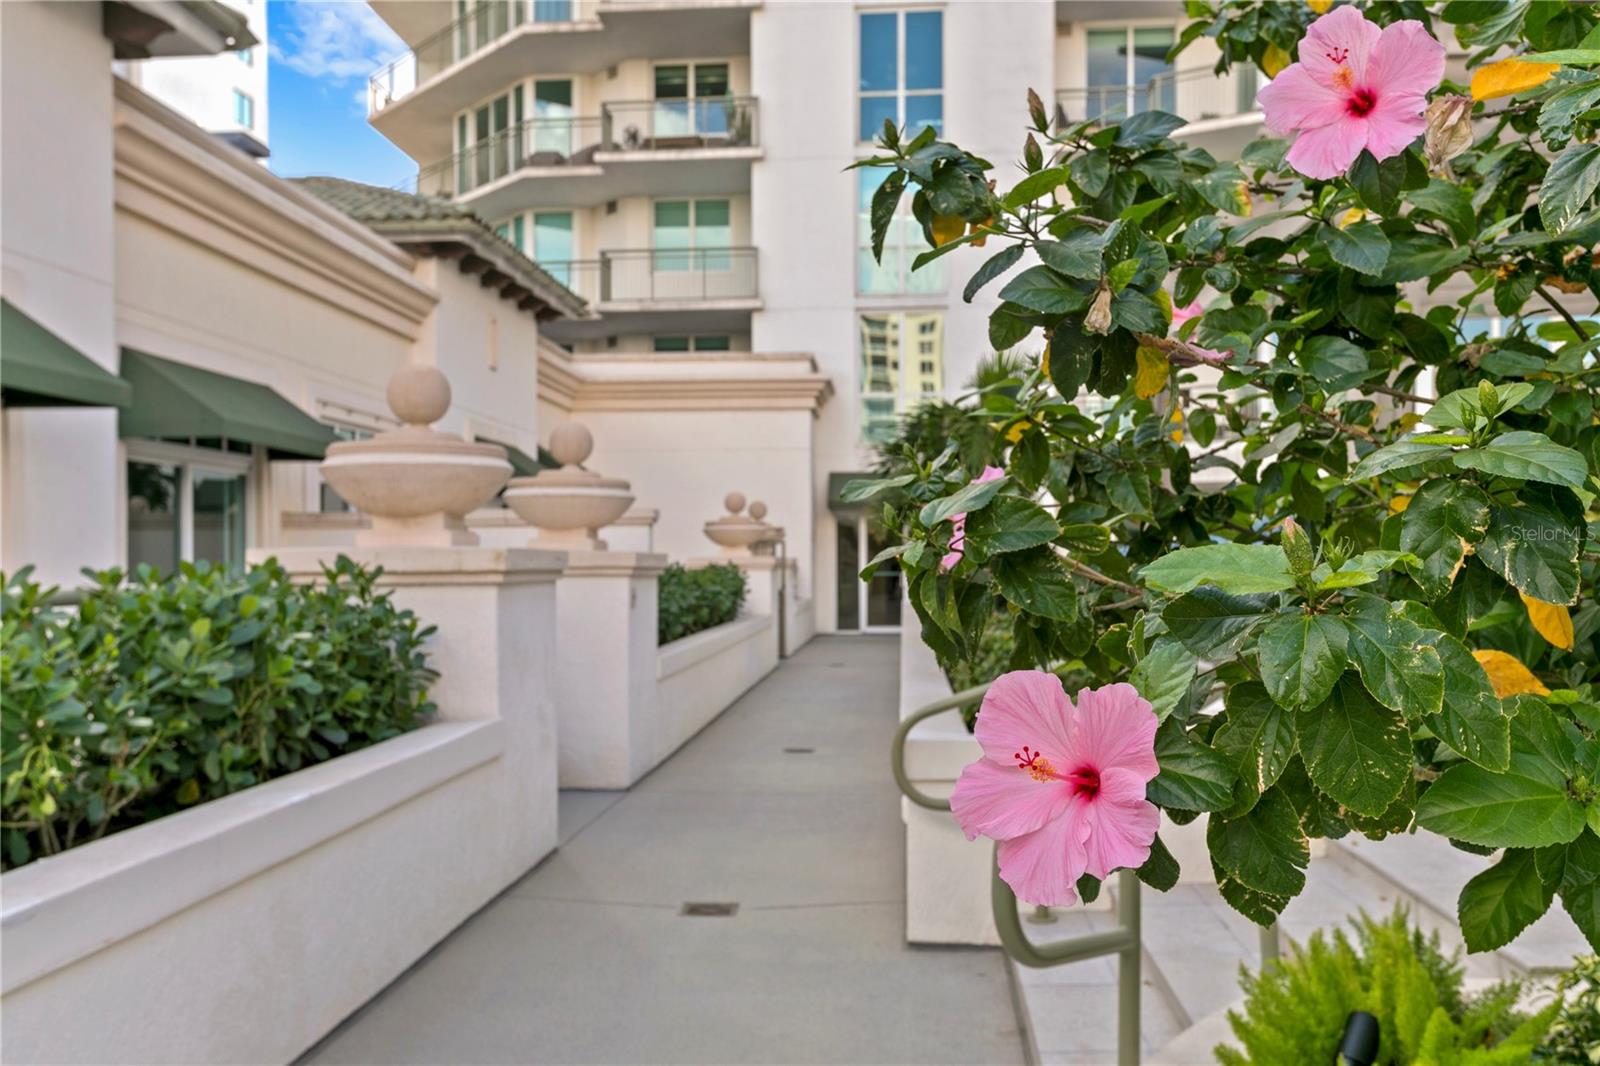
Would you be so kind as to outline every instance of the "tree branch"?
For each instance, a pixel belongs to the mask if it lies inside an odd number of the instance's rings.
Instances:
[[[1557,312],[1573,330],[1581,341],[1586,342],[1590,339],[1587,332],[1576,318],[1541,284],[1536,284],[1535,289],[1551,308]]]

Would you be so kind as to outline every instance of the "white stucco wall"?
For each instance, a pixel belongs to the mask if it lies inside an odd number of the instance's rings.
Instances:
[[[113,372],[119,367],[113,309],[112,136],[111,46],[102,34],[100,5],[23,2],[0,4],[0,278],[0,294],[86,356]],[[117,543],[116,416],[109,408],[6,408],[3,429],[3,532],[0,536],[0,567],[9,573],[30,562],[38,564],[37,578],[49,583],[74,584],[80,567],[119,564]]]
[[[250,50],[248,58],[238,50],[213,56],[163,58],[125,63],[128,79],[210,132],[244,132],[263,144],[269,144],[268,99],[268,0],[232,0],[230,6],[245,16],[251,31],[259,43]],[[234,90],[247,94],[253,104],[253,123],[246,127],[236,120]]]

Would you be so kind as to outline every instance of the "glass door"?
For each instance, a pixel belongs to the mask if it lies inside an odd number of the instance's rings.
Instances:
[[[571,212],[535,212],[533,217],[534,235],[533,259],[558,281],[570,288],[573,280],[571,262],[574,258],[573,239],[573,216]]]
[[[871,580],[866,583],[859,600],[860,618],[859,628],[863,631],[898,631],[901,625],[902,573],[896,560],[891,559],[879,565]],[[876,517],[863,516],[857,519],[857,534],[860,540],[857,558],[864,561],[873,558],[893,542],[884,534]]]
[[[1087,30],[1087,45],[1085,118],[1109,118],[1152,109],[1171,111],[1175,109],[1175,86],[1172,67],[1165,58],[1175,39],[1173,28],[1164,26],[1150,27],[1120,26]]]
[[[192,559],[207,560],[230,569],[243,569],[247,539],[245,522],[246,478],[244,474],[216,471],[197,467],[191,469],[193,511],[192,522]]]
[[[173,573],[182,561],[204,561],[235,570],[244,568],[249,540],[249,499],[251,461],[245,451],[186,446],[154,441],[129,441],[126,471],[126,558],[130,569],[146,563],[165,573]]]
[[[708,137],[726,137],[729,129],[730,89],[728,64],[722,63],[661,65],[655,68],[655,102],[652,132],[655,138]]]
[[[566,158],[576,150],[573,133],[572,79],[541,79],[534,82],[533,151],[537,153],[552,152]]]

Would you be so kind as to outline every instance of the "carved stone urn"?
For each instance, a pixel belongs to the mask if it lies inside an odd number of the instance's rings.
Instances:
[[[770,556],[776,554],[777,545],[785,539],[785,530],[781,527],[765,522],[768,509],[763,501],[754,501],[749,504],[747,512],[751,518],[763,524],[765,532],[762,538],[751,544],[752,554]]]
[[[411,365],[394,372],[387,389],[388,404],[403,426],[365,440],[330,444],[320,467],[323,478],[340,496],[371,519],[371,527],[356,534],[359,546],[473,546],[479,538],[465,527],[464,515],[490,501],[512,472],[505,449],[495,444],[468,442],[457,435],[429,428],[449,410],[452,389],[443,373],[433,366]]]
[[[767,536],[769,528],[766,524],[744,513],[747,500],[742,493],[732,492],[725,497],[724,504],[728,514],[704,524],[705,535],[721,548],[724,556],[748,555],[750,546]]]
[[[601,551],[608,545],[597,536],[599,530],[621,518],[635,500],[627,480],[606,478],[580,467],[593,450],[593,436],[584,425],[572,421],[558,426],[550,436],[549,451],[562,467],[529,477],[516,477],[508,483],[504,495],[509,506],[527,523],[540,531],[533,542],[536,546]]]

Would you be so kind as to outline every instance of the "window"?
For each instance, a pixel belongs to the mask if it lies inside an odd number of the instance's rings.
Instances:
[[[130,569],[146,563],[165,573],[172,573],[182,561],[207,561],[233,569],[243,568],[247,543],[247,501],[251,459],[235,450],[186,447],[157,442],[129,441],[127,472],[127,561]]]
[[[731,258],[728,251],[731,245],[730,206],[728,200],[696,200],[692,201],[658,201],[654,204],[653,269],[658,272],[680,272],[692,270],[731,270]]]
[[[892,438],[900,415],[907,412],[925,397],[941,393],[943,386],[942,368],[943,316],[941,312],[891,312],[880,314],[863,314],[859,318],[861,420],[863,439],[875,442]],[[910,334],[916,335],[919,355],[914,373],[902,365],[902,338]]]
[[[253,67],[253,47],[249,47],[241,49],[236,53],[241,61],[247,66]]]
[[[254,129],[254,103],[252,97],[237,89],[233,89],[234,115],[235,121],[239,126],[249,129]]]
[[[534,97],[532,131],[532,152],[554,152],[565,158],[577,150],[578,146],[574,141],[575,134],[572,83],[571,79],[543,79],[534,81]]]
[[[536,212],[533,217],[533,257],[551,276],[564,285],[571,286],[573,278],[572,262],[573,256],[573,216],[571,211],[555,212]]]
[[[731,337],[727,335],[702,335],[698,336],[657,336],[653,338],[653,348],[655,352],[723,351],[731,351]]]
[[[1085,118],[1133,113],[1153,109],[1176,111],[1174,70],[1165,58],[1175,39],[1173,27],[1121,27],[1088,29],[1086,36],[1088,85]]]
[[[930,248],[924,237],[921,226],[910,213],[910,196],[902,196],[899,207],[886,233],[881,263],[873,257],[871,242],[871,204],[873,196],[891,171],[877,168],[858,169],[858,294],[869,295],[942,292],[944,288],[943,260],[936,260],[915,271],[910,268],[917,255]]]
[[[526,252],[524,241],[525,232],[523,216],[519,214],[508,220],[497,224],[494,228],[494,232],[499,236],[515,246],[520,251]]]
[[[864,12],[859,15],[859,140],[872,141],[887,119],[914,136],[926,125],[942,132],[942,13],[937,11]]]
[[[654,100],[653,132],[655,137],[680,137],[694,135],[726,135],[728,131],[728,102],[730,95],[729,69],[727,63],[694,63],[656,66],[654,73]]]

